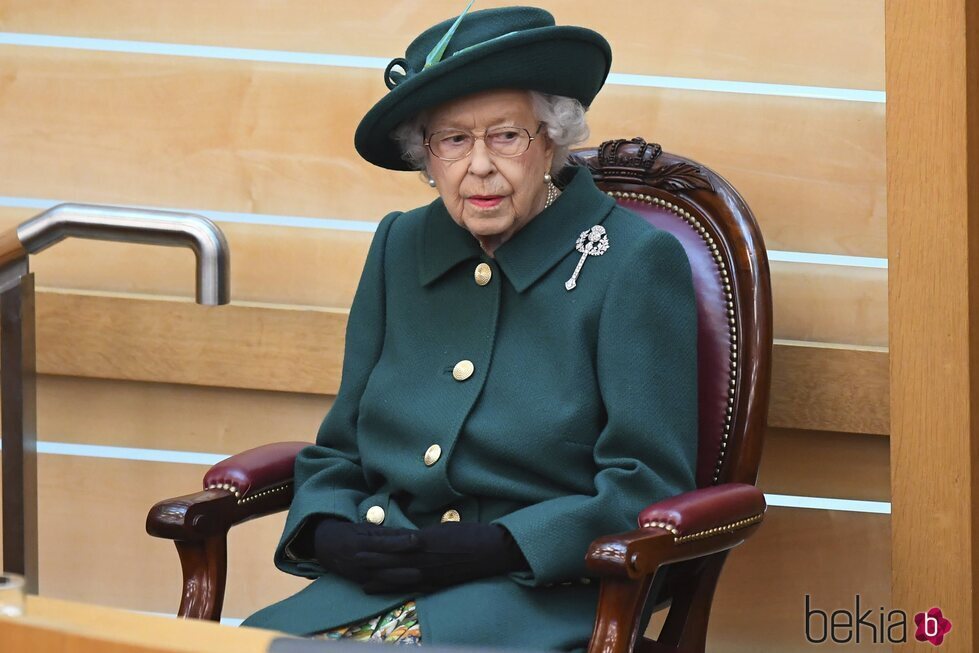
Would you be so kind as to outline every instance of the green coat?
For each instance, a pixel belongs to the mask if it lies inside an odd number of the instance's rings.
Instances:
[[[572,650],[586,646],[594,621],[599,584],[588,581],[583,556],[595,537],[636,528],[638,512],[648,504],[694,488],[697,431],[696,310],[689,263],[677,238],[648,224],[596,188],[588,171],[580,168],[560,198],[488,258],[472,235],[452,221],[440,200],[410,212],[387,215],[377,228],[349,317],[341,387],[314,445],[302,451],[296,462],[296,493],[274,561],[281,570],[315,579],[302,591],[251,616],[244,624],[306,635],[367,617],[415,598],[424,643]],[[415,528],[438,524],[446,510],[457,510],[462,521],[496,522],[510,531],[529,563],[531,570],[459,585],[426,595],[365,595],[356,584],[324,571],[315,561],[297,560],[288,546],[308,518],[325,514],[361,522],[374,505],[383,509],[385,526]],[[580,233],[599,223],[607,229],[609,250],[586,260],[573,292],[564,288],[581,255],[573,248]],[[476,284],[473,271],[480,262],[488,264],[493,275],[486,285]],[[455,380],[452,369],[463,359],[474,363],[471,377]],[[432,444],[441,446],[441,455],[431,467],[422,458]]]

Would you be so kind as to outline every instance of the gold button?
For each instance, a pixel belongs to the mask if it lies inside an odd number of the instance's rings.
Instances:
[[[476,266],[474,274],[475,282],[480,286],[484,286],[488,284],[492,277],[492,268],[486,263],[481,263]]]
[[[381,506],[375,505],[368,509],[366,516],[367,521],[373,524],[380,524],[384,521],[385,515],[385,511]]]
[[[459,522],[461,518],[460,513],[454,509],[450,509],[443,514],[441,518],[441,522]]]
[[[432,444],[426,451],[424,455],[424,461],[427,466],[433,466],[439,459],[442,452],[441,447],[437,444]]]
[[[469,360],[462,360],[455,365],[453,369],[453,378],[458,381],[465,381],[473,375],[474,371],[474,364]]]

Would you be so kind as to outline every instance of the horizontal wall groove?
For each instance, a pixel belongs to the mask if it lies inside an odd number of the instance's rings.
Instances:
[[[384,70],[390,60],[386,58],[353,55],[185,44],[12,32],[0,32],[0,44],[7,45],[168,56],[319,66]],[[732,93],[857,102],[886,103],[885,91],[757,82],[617,73],[608,75],[608,83],[617,85],[707,92]]]
[[[50,441],[37,441],[37,453],[44,455],[53,455],[148,462],[158,462],[175,464],[211,466],[227,459],[228,455],[214,453],[96,445]],[[766,493],[765,497],[769,507],[797,508],[885,514],[890,514],[890,502],[857,500],[823,497],[814,497]]]

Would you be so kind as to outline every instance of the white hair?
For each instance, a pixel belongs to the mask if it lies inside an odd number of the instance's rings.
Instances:
[[[576,99],[533,91],[528,91],[536,118],[544,124],[547,134],[555,149],[550,172],[555,175],[564,167],[570,148],[588,139],[590,133],[585,117],[586,108]],[[402,153],[402,157],[412,169],[423,170],[426,166],[428,151],[424,144],[425,124],[429,116],[429,111],[424,111],[414,117],[400,124],[391,134],[391,138],[399,143]]]

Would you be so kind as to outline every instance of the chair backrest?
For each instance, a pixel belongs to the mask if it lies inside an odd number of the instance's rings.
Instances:
[[[772,341],[771,287],[767,256],[759,228],[747,204],[727,181],[706,167],[688,159],[663,152],[659,145],[638,139],[606,141],[596,149],[574,150],[569,158],[572,164],[588,166],[599,188],[614,196],[618,202],[659,228],[673,233],[683,244],[691,264],[698,307],[698,339],[699,435],[697,479],[698,488],[725,482],[755,483],[766,421],[771,371]]]

